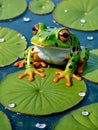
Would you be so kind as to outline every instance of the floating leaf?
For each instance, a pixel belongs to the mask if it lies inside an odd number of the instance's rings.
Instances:
[[[95,16],[97,16],[98,8],[98,0],[88,0],[90,1],[86,0],[62,0],[56,7],[53,13],[53,16],[56,21],[61,24],[68,27],[75,29],[88,31],[89,30],[94,31],[92,30],[97,30],[98,28],[98,18]]]
[[[43,14],[47,14],[53,11],[55,5],[54,4],[51,0],[32,0],[29,5],[29,9],[32,10],[30,11],[36,14],[42,15]]]
[[[67,130],[98,130],[98,103],[94,103],[96,104],[92,104],[81,108],[73,112],[72,112],[69,114],[65,116],[61,119],[60,120],[56,125],[54,129],[52,130],[66,130],[67,127]]]
[[[6,115],[2,112],[0,110],[0,130],[12,130],[9,120]]]
[[[2,67],[10,64],[15,61],[18,57],[23,57],[23,53],[27,43],[25,38],[23,38],[21,34],[11,29],[7,28],[5,28],[1,27],[0,30],[0,67]]]
[[[65,79],[61,79],[58,83],[54,83],[53,80],[56,76],[55,72],[59,70],[57,69],[51,68],[47,68],[44,73],[46,74],[46,77],[42,78],[38,75],[35,75],[35,80],[31,82],[28,81],[28,77],[26,77],[20,80],[18,77],[22,72],[23,74],[23,70],[21,71],[16,72],[9,75],[4,79],[1,81],[0,90],[0,96],[1,104],[2,104],[7,108],[13,111],[15,111],[21,113],[37,115],[46,115],[54,113],[61,112],[70,108],[77,104],[82,100],[83,100],[84,96],[80,96],[79,93],[81,92],[85,92],[86,94],[86,86],[84,82],[85,81],[77,81],[75,78],[73,81],[73,85],[70,87],[66,87],[65,84]],[[13,104],[10,106],[14,106],[15,107],[10,107],[9,104]],[[14,104],[16,105],[13,105]]]
[[[94,82],[98,83],[98,49],[95,49],[90,51],[90,56],[88,61],[84,69],[84,71],[82,75],[83,77],[93,82]]]
[[[0,0],[0,20],[4,20],[13,18],[18,16],[24,12],[26,10],[27,4],[25,0]]]

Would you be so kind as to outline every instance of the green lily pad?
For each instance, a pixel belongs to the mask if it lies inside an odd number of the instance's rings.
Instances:
[[[17,17],[18,16],[24,12],[26,10],[27,6],[26,0],[0,0],[0,20],[5,20]]]
[[[30,11],[36,14],[42,15],[43,14],[47,14],[52,12],[55,6],[53,2],[50,0],[32,0],[29,5],[29,9],[32,10]]]
[[[10,64],[16,60],[17,60],[18,57],[21,57],[22,59],[24,50],[26,47],[26,43],[27,45],[26,39],[22,36],[23,35],[13,30],[8,28],[0,27],[0,67],[2,67]]]
[[[92,104],[81,108],[73,112],[72,112],[69,114],[65,116],[61,119],[60,120],[57,124],[53,130],[66,130],[67,127],[67,130],[98,130],[98,103],[94,103],[96,104]]]
[[[46,68],[44,73],[46,74],[46,77],[42,78],[39,75],[35,75],[35,79],[33,82],[29,82],[28,79],[28,77],[26,77],[20,80],[18,77],[22,72],[23,74],[23,70],[21,71],[16,72],[9,75],[4,79],[1,81],[0,90],[0,102],[7,108],[13,111],[27,114],[34,115],[47,115],[49,114],[61,112],[66,110],[74,106],[80,102],[84,97],[86,93],[86,83],[85,85],[84,81],[78,81],[75,79],[73,79],[73,85],[70,87],[66,87],[65,84],[65,79],[61,79],[58,83],[54,83],[53,80],[57,75],[54,73],[59,70],[58,69],[50,68]]]
[[[1,110],[0,112],[0,130],[12,130],[12,128],[9,121],[8,116],[7,118],[6,114],[4,114]]]
[[[98,49],[95,49],[90,51],[90,56],[86,65],[84,69],[84,71],[82,75],[83,77],[93,82],[98,83]]]
[[[98,21],[97,15],[98,9],[98,0],[88,0],[90,1],[86,0],[62,0],[56,7],[53,13],[53,16],[56,21],[61,24],[68,27],[75,29],[87,31],[90,30],[90,31],[97,30],[98,30],[98,23],[97,25]]]

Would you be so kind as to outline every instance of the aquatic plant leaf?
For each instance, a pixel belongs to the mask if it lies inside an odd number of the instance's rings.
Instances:
[[[12,128],[8,118],[4,112],[0,111],[0,130],[12,130]]]
[[[78,81],[75,79],[73,79],[73,85],[70,87],[68,87],[64,84],[66,83],[65,79],[61,79],[58,83],[54,83],[53,80],[57,75],[54,73],[59,70],[58,69],[50,68],[46,68],[44,73],[46,74],[46,77],[42,78],[38,75],[35,75],[35,80],[31,82],[28,81],[28,77],[26,77],[20,80],[18,77],[22,72],[23,74],[23,70],[21,71],[16,72],[9,75],[2,80],[0,86],[0,102],[7,108],[13,111],[27,114],[34,115],[47,115],[49,114],[61,112],[66,110],[74,106],[80,102],[85,97],[86,91],[86,83],[85,85],[84,81]]]
[[[50,0],[32,0],[29,5],[29,7],[30,11],[36,14],[42,15],[43,14],[47,14],[52,12],[55,6],[53,2]]]
[[[26,47],[27,41],[26,43],[26,39],[22,36],[23,35],[19,33],[14,30],[8,28],[0,27],[0,67],[2,67],[10,64],[16,60],[18,59],[18,57],[22,58],[23,56],[24,51]]]
[[[0,0],[0,20],[5,20],[14,18],[18,16],[23,13],[26,9],[27,8],[27,4],[25,0]]]
[[[67,130],[98,130],[98,103],[94,103],[96,104],[92,104],[87,106],[82,107],[79,109],[74,111],[60,119],[53,129],[54,130],[66,130],[67,127]]]
[[[84,69],[84,71],[82,75],[83,77],[93,82],[98,83],[98,49],[95,49],[90,51],[90,56],[86,65]]]
[[[53,14],[54,19],[59,23],[65,26],[75,29],[87,31],[90,30],[90,31],[97,30],[98,28],[98,23],[97,25],[98,21],[97,15],[98,9],[98,0],[93,0],[95,1],[89,0],[61,0],[63,1],[59,2],[54,11]]]

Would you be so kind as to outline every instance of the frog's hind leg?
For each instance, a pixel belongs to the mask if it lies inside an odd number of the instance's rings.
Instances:
[[[23,68],[25,66],[27,57],[26,57],[28,53],[29,50],[33,50],[35,48],[33,47],[29,47],[26,51],[25,49],[24,55],[24,59],[20,61],[15,62],[14,65],[15,66],[21,68]]]
[[[69,86],[67,87],[71,86],[71,78],[76,78],[78,80],[82,80],[82,78],[81,77],[74,74],[75,71],[77,67],[79,59],[79,56],[77,54],[73,54],[73,55],[68,62],[64,71],[60,71],[56,72],[56,74],[60,75],[53,80],[54,82],[58,82],[61,78],[65,78],[66,80],[66,86]]]
[[[87,61],[89,57],[89,49],[84,47],[82,47],[79,53],[79,57],[80,57],[79,63],[77,69],[78,73],[82,73],[83,71],[83,67],[84,69],[85,64]]]

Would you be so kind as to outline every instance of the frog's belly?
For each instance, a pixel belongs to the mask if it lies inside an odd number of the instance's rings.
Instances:
[[[66,49],[61,48],[49,47],[41,47],[37,46],[36,48],[35,46],[35,52],[37,52],[40,59],[41,59],[48,63],[60,65],[66,64],[66,59],[69,59],[70,58],[70,54],[71,50],[70,48]]]

